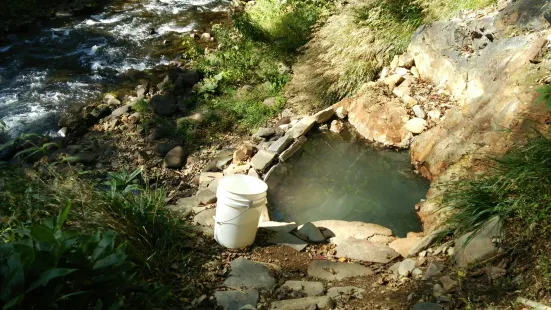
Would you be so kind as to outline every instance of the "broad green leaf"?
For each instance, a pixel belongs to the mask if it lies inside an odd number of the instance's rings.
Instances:
[[[2,290],[0,293],[0,300],[7,300],[11,297],[23,293],[25,280],[24,267],[21,261],[20,253],[12,253],[8,259],[7,266],[9,271],[5,283],[2,283]]]
[[[114,253],[112,254],[107,256],[95,262],[92,268],[94,270],[106,268],[110,266],[115,265],[121,263],[126,259],[126,255],[122,253]]]
[[[54,268],[48,270],[41,273],[39,277],[26,291],[26,293],[27,293],[31,291],[40,286],[44,286],[48,284],[50,280],[57,278],[63,277],[79,269],[58,268]]]
[[[3,306],[2,309],[9,309],[17,305],[19,305],[22,300],[23,300],[24,296],[23,294],[22,294],[12,299]]]
[[[37,240],[41,242],[47,243],[50,244],[54,244],[55,242],[54,232],[49,228],[42,225],[33,225],[30,230],[31,230],[31,236]]]
[[[116,235],[117,234],[112,231],[108,231],[104,233],[103,232],[103,237],[94,251],[92,255],[92,261],[96,261],[98,259],[103,256],[106,251],[107,250],[111,250],[115,247],[114,246]]]
[[[66,204],[66,206],[59,214],[56,219],[56,223],[55,230],[59,230],[67,218],[69,211],[71,207],[71,203],[69,199]]]
[[[142,170],[141,166],[140,168],[135,169],[128,177],[128,181],[132,181],[134,179],[140,174],[141,174]]]

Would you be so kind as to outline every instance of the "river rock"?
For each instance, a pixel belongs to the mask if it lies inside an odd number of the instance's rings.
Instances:
[[[270,289],[276,285],[276,281],[268,267],[260,263],[253,262],[244,258],[237,258],[231,262],[231,271],[228,278],[223,282],[227,287],[238,288]]]
[[[341,106],[342,107],[338,107],[335,112],[338,118],[343,119],[348,115],[348,112],[345,107]]]
[[[493,242],[495,238],[499,239],[503,238],[502,225],[499,217],[494,217],[473,237],[468,241],[472,233],[465,234],[456,240],[455,245],[454,257],[458,266],[465,267],[470,264],[483,261],[490,258],[498,253],[498,247]]]
[[[399,253],[402,257],[407,258],[409,253],[413,247],[419,243],[423,238],[419,237],[410,237],[406,238],[398,238],[389,244],[389,247]]]
[[[435,242],[439,235],[443,231],[439,230],[431,233],[424,237],[415,245],[411,248],[408,254],[408,257],[413,257],[417,256],[421,252],[425,250],[431,245]]]
[[[246,161],[252,157],[254,153],[255,148],[249,143],[245,143],[236,149],[233,155],[233,159],[234,163],[242,162]]]
[[[336,303],[330,297],[324,296],[318,297],[309,297],[297,299],[284,300],[280,301],[273,301],[270,310],[295,310],[316,309],[323,310],[334,309]]]
[[[259,300],[259,294],[257,290],[253,289],[242,291],[216,291],[214,294],[218,307],[220,307],[225,310],[241,310],[244,306],[251,305],[256,309],[257,304]]]
[[[402,75],[398,74],[392,74],[383,80],[384,84],[385,84],[390,88],[392,89],[397,86],[402,82],[404,81],[404,77]]]
[[[153,111],[156,114],[163,116],[170,116],[174,114],[178,109],[175,98],[171,95],[154,95],[150,100],[148,104],[149,109]]]
[[[116,109],[111,113],[110,118],[115,118],[120,116],[126,113],[130,110],[130,106],[126,105],[125,105]]]
[[[280,161],[284,162],[297,152],[297,151],[301,149],[305,142],[306,144],[307,138],[304,136],[300,136],[300,137],[296,139],[294,143],[286,150],[281,153],[279,157]]]
[[[319,296],[323,295],[324,291],[324,287],[323,283],[319,282],[307,281],[297,281],[287,280],[281,287],[284,288],[301,293],[303,293],[310,297],[313,296]],[[329,296],[332,297],[334,296]]]
[[[259,152],[252,158],[251,163],[254,168],[258,171],[263,172],[272,163],[276,156],[276,154],[270,151],[266,150],[259,150]]]
[[[216,193],[215,193],[208,189],[204,189],[197,192],[196,197],[202,205],[206,205],[214,203],[217,201]]]
[[[315,117],[309,116],[307,116],[302,119],[292,127],[289,131],[290,135],[294,138],[296,139],[304,135],[308,132],[309,132],[316,122],[316,121]]]
[[[426,128],[427,124],[426,120],[417,117],[412,119],[411,119],[406,123],[405,128],[407,130],[415,134],[419,134],[423,132]]]
[[[333,120],[330,125],[330,131],[337,134],[342,132],[344,129],[344,123],[341,121],[337,120]]]
[[[166,154],[173,149],[179,146],[175,143],[159,143],[158,145],[157,143],[154,149],[154,153],[158,156],[161,157],[165,157]]]
[[[323,236],[318,228],[313,224],[310,222],[308,222],[298,227],[298,234],[300,238],[306,241],[317,242],[324,242],[325,240],[324,236]]]
[[[431,262],[427,268],[423,277],[424,280],[427,280],[433,277],[439,276],[444,268],[445,267],[441,264],[436,262]]]
[[[140,119],[142,118],[142,114],[140,112],[136,112],[132,114],[128,117],[128,122],[131,124],[135,124],[139,123]]]
[[[335,114],[335,110],[331,107],[330,107],[315,114],[314,116],[316,123],[321,124],[326,122]]]
[[[322,260],[317,260],[311,262],[308,268],[308,275],[311,277],[329,281],[333,281],[335,280],[339,281],[347,278],[363,276],[368,276],[375,273],[369,268],[359,264],[353,263],[346,263],[334,262]]]
[[[265,138],[269,138],[273,137],[276,133],[276,130],[273,128],[259,128],[256,134],[255,135],[259,137]]]
[[[307,242],[300,239],[294,235],[286,231],[287,227],[285,228],[281,228],[281,231],[279,231],[275,234],[269,238],[267,242],[270,244],[274,244],[283,245],[290,247],[300,252],[308,245]],[[269,229],[272,230],[274,229]]]
[[[212,181],[222,178],[224,176],[223,173],[219,172],[202,172],[199,176],[199,188],[202,189],[207,188]]]
[[[339,244],[337,242],[350,238],[371,240],[375,236],[393,237],[393,234],[391,230],[385,227],[375,224],[353,221],[329,220],[325,220],[319,221],[312,222],[316,227],[325,228],[328,234],[332,236],[331,243]]]
[[[178,169],[182,167],[185,162],[186,157],[186,153],[182,147],[181,146],[177,146],[171,150],[165,155],[164,160],[164,164],[167,168]]]
[[[428,112],[428,115],[430,119],[435,120],[439,120],[441,116],[441,112],[438,110],[432,110]]]
[[[416,266],[416,262],[414,259],[408,258],[401,262],[398,268],[398,273],[400,277],[408,277],[415,268]]]
[[[365,292],[365,289],[360,288],[352,286],[348,286],[344,287],[333,287],[328,289],[327,294],[326,296],[330,297],[336,300],[342,299],[346,301],[352,297],[356,299],[362,299]]]
[[[412,109],[416,117],[419,118],[424,119],[426,116],[425,112],[424,112],[422,107],[420,105],[416,105],[412,107]]]
[[[294,140],[291,136],[292,135],[285,134],[287,135],[284,135],[272,144],[269,146],[268,150],[277,154],[279,154],[285,150],[286,150],[288,146],[292,144]]]
[[[194,219],[193,217],[193,222],[195,225],[199,225],[207,227],[214,227],[214,218],[216,211],[215,209],[207,209],[203,211],[202,211],[195,215]]]
[[[89,152],[81,152],[71,156],[67,157],[66,161],[69,163],[74,164],[78,163],[87,164],[91,164],[95,162],[96,160],[96,154]]]
[[[351,238],[349,238],[338,242],[336,249],[337,256],[364,261],[380,263],[387,263],[401,255],[387,246],[366,240]]]
[[[175,91],[182,90],[190,89],[196,84],[200,81],[200,77],[198,73],[196,71],[190,70],[186,71],[178,74],[178,75],[174,83],[174,85]]]
[[[445,291],[448,291],[452,289],[457,285],[457,281],[453,280],[450,276],[443,276],[439,278],[439,280],[443,287]]]

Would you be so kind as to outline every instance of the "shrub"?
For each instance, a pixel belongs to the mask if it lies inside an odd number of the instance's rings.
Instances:
[[[160,290],[135,279],[135,270],[125,253],[126,243],[122,243],[116,246],[115,240],[117,234],[111,231],[97,232],[92,235],[83,235],[61,229],[69,213],[70,203],[54,218],[47,218],[42,223],[24,227],[18,231],[22,237],[17,241],[6,243],[0,246],[0,286],[1,290],[0,299],[4,305],[3,309],[16,308],[69,308],[84,309],[93,307],[97,309],[110,308],[151,308],[162,294]]]
[[[478,231],[490,219],[495,216],[500,216],[503,220],[520,222],[523,229],[521,238],[525,237],[530,238],[534,234],[541,235],[551,232],[551,160],[551,139],[544,135],[539,135],[530,139],[525,146],[517,146],[513,148],[501,158],[493,160],[488,172],[476,178],[458,181],[449,186],[449,190],[444,197],[443,207],[451,209],[452,213],[447,223],[458,235],[471,231]]]
[[[148,111],[148,104],[147,100],[143,99],[140,99],[137,103],[132,106],[132,110],[136,111],[137,112],[143,113]]]

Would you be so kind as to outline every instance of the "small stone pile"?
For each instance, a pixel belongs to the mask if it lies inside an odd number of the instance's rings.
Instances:
[[[445,83],[435,86],[422,80],[418,70],[417,70],[413,56],[407,53],[395,56],[389,67],[385,67],[381,72],[379,81],[385,84],[393,94],[401,100],[408,108],[410,117],[405,126],[407,130],[414,134],[419,134],[435,126],[444,116],[447,110],[455,105],[454,101],[450,98],[450,93],[446,88]]]

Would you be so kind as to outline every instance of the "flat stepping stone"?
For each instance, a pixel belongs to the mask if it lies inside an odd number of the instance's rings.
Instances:
[[[331,281],[336,280],[342,280],[347,278],[363,276],[369,276],[375,273],[369,268],[359,264],[353,263],[343,263],[320,260],[318,261],[314,261],[309,265],[308,270],[308,275],[315,278]]]
[[[443,310],[443,307],[437,304],[428,302],[419,302],[421,303],[417,303],[413,308],[413,310]]]
[[[422,237],[412,236],[413,237],[403,238],[399,238],[390,243],[389,246],[391,248],[400,254],[402,257],[407,258],[409,253],[413,247],[417,245],[423,238]]]
[[[332,237],[336,237],[340,240],[348,238],[365,239],[370,239],[376,236],[393,237],[392,231],[388,228],[376,224],[353,221],[330,220],[314,221],[313,223],[318,229],[322,227],[328,229]],[[334,244],[334,239],[330,241]]]
[[[401,255],[388,246],[372,242],[367,240],[362,240],[353,238],[349,238],[338,243],[335,249],[338,257],[345,257],[351,259],[379,263],[388,263]]]
[[[365,289],[360,288],[352,286],[348,286],[344,287],[333,287],[329,289],[328,290],[326,296],[330,297],[335,300],[339,300],[340,298],[344,298],[346,301],[352,297],[356,299],[362,299],[365,292]]]
[[[259,294],[257,290],[253,289],[251,289],[244,291],[236,291],[238,290],[230,291],[215,291],[214,296],[218,306],[223,308],[225,310],[239,310],[244,307],[248,305],[254,306],[255,308],[259,300]]]
[[[292,310],[317,309],[334,309],[336,303],[330,297],[324,296],[318,297],[309,297],[297,299],[293,299],[280,301],[274,301],[271,306],[270,310]]]
[[[252,166],[258,171],[262,172],[267,168],[271,165],[270,164],[275,160],[276,154],[270,151],[266,150],[261,150],[252,158],[251,162]]]
[[[214,227],[214,221],[213,217],[216,213],[216,209],[208,209],[199,213],[193,218],[193,222],[194,224],[203,226],[208,227]]]
[[[324,287],[321,282],[307,281],[294,281],[290,280],[283,283],[282,287],[293,291],[302,293],[306,294],[306,296],[310,297],[315,296],[319,296],[323,295],[324,291]]]
[[[196,197],[199,201],[201,204],[206,205],[214,203],[218,200],[217,199],[216,193],[208,189],[204,189],[197,192]]]
[[[268,267],[260,263],[253,262],[244,258],[238,258],[231,262],[231,271],[229,277],[223,282],[227,287],[236,288],[270,289],[276,285],[276,281]]]
[[[269,244],[273,244],[282,245],[288,246],[300,252],[301,251],[308,245],[308,243],[293,235],[287,232],[281,231],[274,235],[267,241]]]

